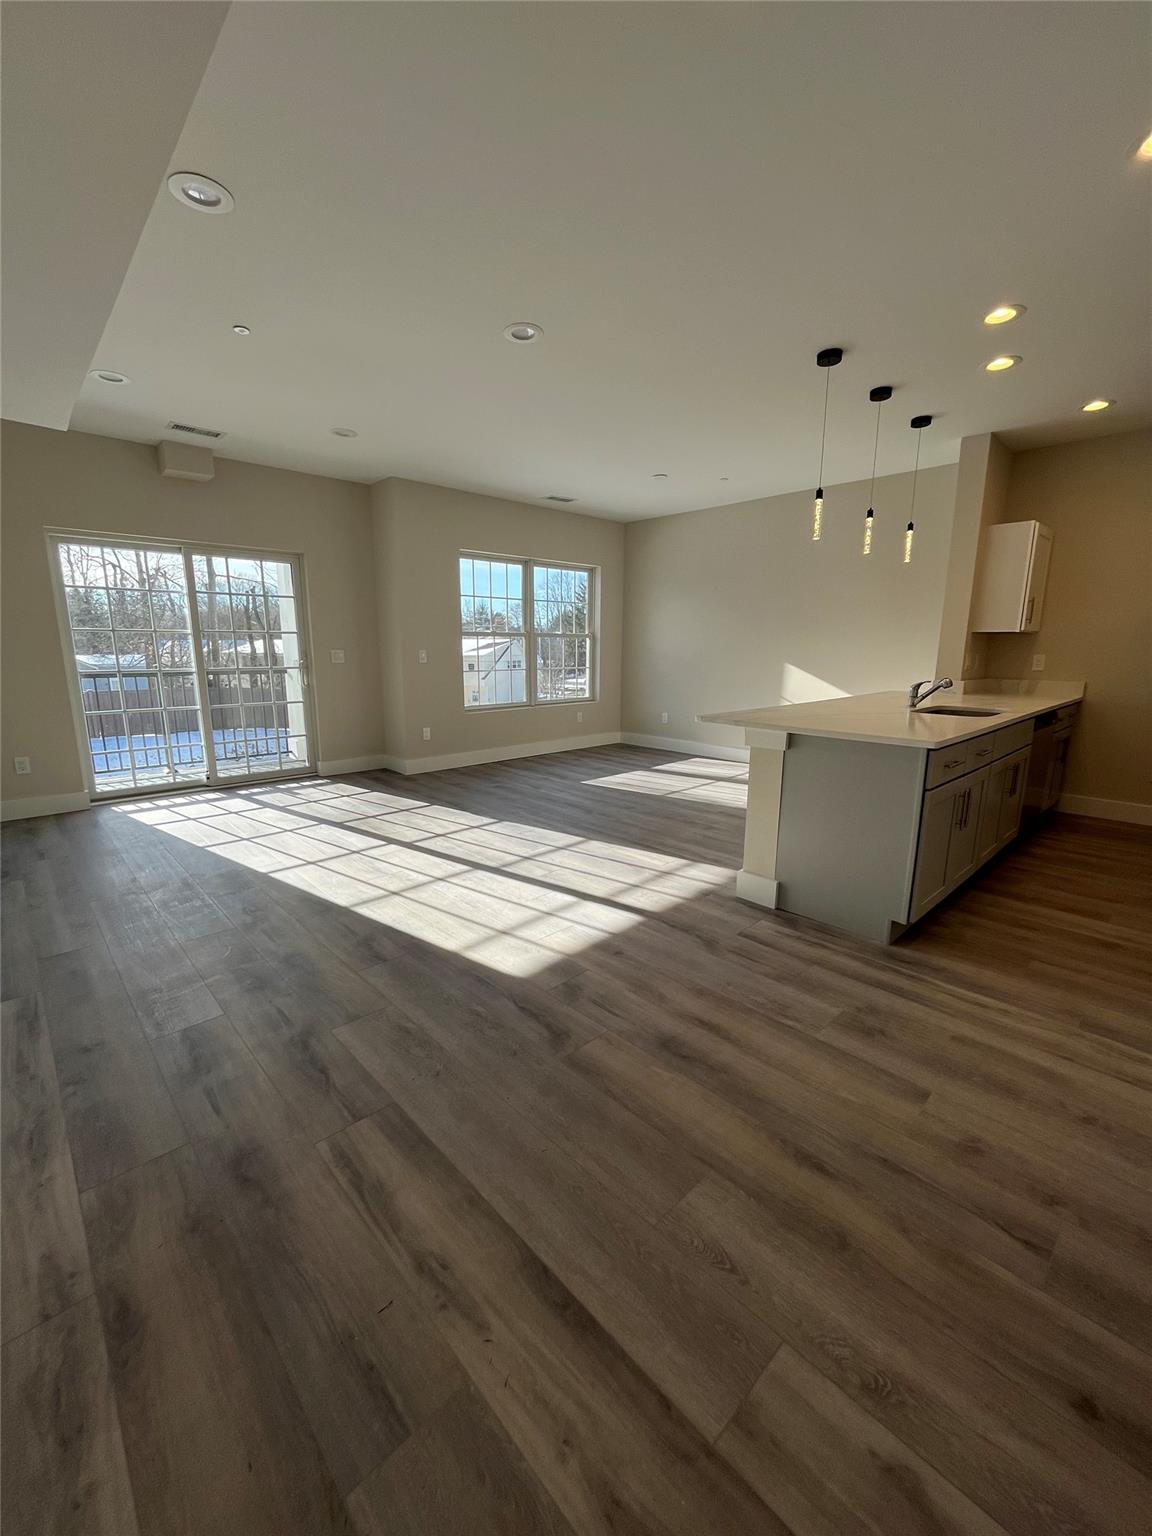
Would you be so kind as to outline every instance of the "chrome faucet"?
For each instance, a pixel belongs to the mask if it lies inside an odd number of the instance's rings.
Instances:
[[[953,688],[953,679],[945,677],[935,681],[929,680],[921,680],[912,684],[909,693],[908,704],[910,709],[914,709],[937,691]]]

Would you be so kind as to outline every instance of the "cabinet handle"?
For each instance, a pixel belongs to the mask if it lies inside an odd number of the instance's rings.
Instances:
[[[1028,600],[1025,618],[1025,625],[1031,624],[1035,601],[1035,596],[1031,596]]]
[[[1013,764],[1011,781],[1008,791],[1009,798],[1015,797],[1017,790],[1020,764]]]
[[[962,766],[965,760],[964,758],[959,758],[957,759],[949,760],[944,762],[943,766],[945,770],[957,767]]]
[[[962,792],[957,801],[957,808],[956,831],[963,831],[967,825],[970,806],[971,788]]]

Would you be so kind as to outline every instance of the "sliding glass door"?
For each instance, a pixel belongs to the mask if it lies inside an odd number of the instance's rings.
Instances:
[[[299,618],[298,582],[293,560],[193,551],[191,562],[216,772],[220,780],[302,771],[311,766],[305,707],[305,669]]]
[[[289,556],[58,538],[56,546],[70,654],[92,787],[97,796],[199,783],[211,784],[308,772],[313,765],[307,705],[307,674],[298,565]]]

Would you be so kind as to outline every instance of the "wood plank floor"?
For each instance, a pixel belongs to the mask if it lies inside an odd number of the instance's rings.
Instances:
[[[735,899],[745,795],[742,766],[617,747],[404,779],[382,773],[127,802],[8,828],[4,864],[4,1528],[7,1536],[735,1536],[1148,1536],[1152,1521],[1152,830],[1058,817],[890,950],[877,949]]]

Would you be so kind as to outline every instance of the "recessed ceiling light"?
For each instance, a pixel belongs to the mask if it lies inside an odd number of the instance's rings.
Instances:
[[[1000,325],[1011,321],[1026,313],[1026,306],[1019,304],[1004,304],[997,306],[985,315],[984,324],[990,326]]]
[[[333,427],[329,430],[332,434],[342,438],[355,438],[359,435],[356,430],[345,427]]]
[[[543,334],[541,327],[533,322],[514,322],[504,328],[503,335],[512,342],[522,344],[534,342]]]
[[[1010,355],[1001,355],[992,359],[984,365],[986,371],[995,373],[1008,370],[1020,364],[1023,360],[1020,356]]]
[[[231,328],[233,333],[238,336],[245,337],[251,335],[251,328],[243,324],[234,324]]]
[[[167,186],[174,197],[184,205],[197,211],[217,214],[231,212],[235,204],[232,194],[221,184],[207,177],[192,172],[177,172],[168,177]]]
[[[1140,145],[1137,151],[1138,158],[1145,160],[1152,161],[1152,134],[1149,134]]]
[[[89,376],[94,378],[101,382],[110,384],[123,385],[130,382],[129,377],[115,371],[102,369],[92,369]]]
[[[1085,403],[1081,408],[1082,412],[1090,413],[1094,413],[1106,410],[1116,403],[1114,400],[1099,398],[1095,398]]]

